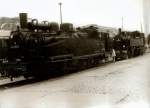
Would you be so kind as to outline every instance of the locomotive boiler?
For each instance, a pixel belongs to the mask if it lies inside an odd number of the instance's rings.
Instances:
[[[41,78],[46,77],[51,75],[62,74],[69,72],[72,70],[77,70],[86,68],[97,65],[101,62],[107,60],[111,56],[112,46],[112,40],[109,36],[109,33],[99,32],[97,28],[93,26],[90,26],[85,28],[81,28],[75,29],[71,23],[64,23],[60,25],[58,23],[54,22],[42,21],[44,22],[39,23],[37,19],[34,19],[30,22],[28,22],[27,13],[20,13],[20,24],[15,31],[12,31],[10,36],[8,39],[2,40],[5,44],[5,47],[1,47],[0,50],[4,54],[0,55],[1,64],[0,69],[1,76],[6,77],[11,77],[9,78],[17,77],[22,75],[26,78],[31,76],[37,78]]]

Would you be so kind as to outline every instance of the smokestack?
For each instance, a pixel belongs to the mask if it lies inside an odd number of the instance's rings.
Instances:
[[[26,29],[27,27],[27,21],[28,17],[27,19],[27,13],[21,13],[19,14],[20,22],[21,29]]]

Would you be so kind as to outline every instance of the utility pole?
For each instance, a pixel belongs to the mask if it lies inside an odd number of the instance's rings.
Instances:
[[[122,16],[122,31],[123,29],[123,25],[124,21],[123,23],[124,20]]]
[[[143,30],[142,23],[140,24],[141,26],[141,32],[143,32]]]
[[[62,24],[62,8],[61,10],[62,6],[61,8],[62,4],[63,3],[59,3],[60,7],[60,24]]]
[[[148,34],[148,24],[146,24],[146,37]]]

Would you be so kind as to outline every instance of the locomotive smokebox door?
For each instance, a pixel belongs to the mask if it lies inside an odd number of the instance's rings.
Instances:
[[[20,13],[19,15],[20,19],[20,23],[21,29],[26,29],[27,27],[27,21],[28,17],[27,19],[27,13]]]

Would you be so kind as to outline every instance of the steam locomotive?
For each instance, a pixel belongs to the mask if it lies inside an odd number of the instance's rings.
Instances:
[[[143,55],[145,51],[145,38],[144,33],[140,33],[139,31],[121,31],[121,29],[119,29],[119,33],[114,37],[113,46],[114,50],[115,48],[116,54],[116,59],[125,59],[134,57],[139,55]]]
[[[58,23],[54,22],[49,23],[48,21],[44,21],[39,23],[37,19],[34,19],[30,22],[26,21],[28,20],[27,13],[20,13],[20,26],[18,26],[16,30],[11,32],[10,38],[4,38],[0,39],[0,74],[2,78],[9,77],[12,81],[13,77],[25,76],[25,78],[32,77],[38,78],[43,78],[51,75],[62,74],[69,72],[72,70],[78,70],[91,67],[96,65],[104,61],[108,61],[112,54],[112,49],[116,49],[116,58],[119,55],[117,51],[123,52],[127,51],[127,54],[132,47],[129,47],[132,42],[128,40],[134,41],[133,44],[140,39],[144,39],[144,36],[139,35],[137,39],[136,34],[132,36],[135,38],[128,38],[124,39],[124,36],[121,35],[121,33],[112,38],[107,32],[100,32],[97,27],[91,26],[83,28],[79,28],[75,29],[71,23],[64,23],[60,25]],[[140,40],[139,44],[131,46],[142,49],[144,44],[144,40]],[[118,48],[118,45],[119,44],[121,48]],[[141,45],[141,41],[143,42]],[[120,39],[120,41],[117,40]]]

